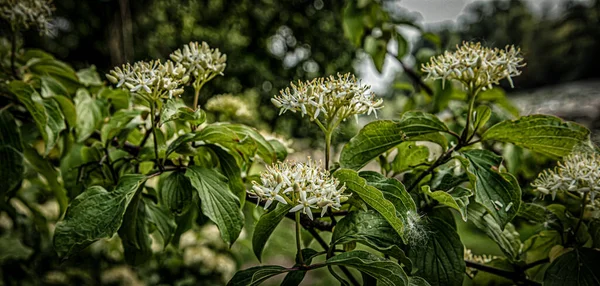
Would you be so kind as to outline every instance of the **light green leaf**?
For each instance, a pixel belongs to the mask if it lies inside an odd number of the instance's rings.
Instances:
[[[410,52],[409,47],[408,41],[401,35],[399,34],[397,34],[395,38],[397,43],[398,49],[397,47],[397,52],[396,56],[398,59],[402,59],[404,56]]]
[[[123,131],[131,130],[131,128],[127,128],[130,122],[135,118],[141,114],[141,110],[118,110],[112,115],[107,123],[102,126],[101,133],[101,141],[106,142],[114,137],[118,135]]]
[[[207,126],[196,134],[192,141],[202,141],[206,144],[215,144],[225,149],[238,160],[245,161],[249,161],[256,154],[258,146],[256,141],[250,136],[233,128],[231,124],[212,124]]]
[[[491,110],[488,106],[482,105],[481,105],[477,107],[473,113],[473,126],[474,130],[479,130],[484,127],[484,126],[487,122],[491,116]]]
[[[360,250],[352,250],[354,251],[345,252],[329,258],[326,262],[329,265],[337,265],[355,268],[361,272],[371,276],[377,280],[377,285],[387,285],[391,286],[408,285],[408,277],[400,265],[394,262],[377,256],[368,252]]]
[[[271,145],[276,155],[277,162],[278,161],[284,161],[286,158],[288,154],[288,150],[285,145],[278,140],[274,139],[268,141]]]
[[[48,119],[46,127],[46,132],[48,135],[48,140],[45,147],[45,155],[47,155],[57,143],[60,137],[60,132],[66,129],[66,126],[63,114],[61,113],[60,108],[56,101],[48,99],[43,101],[47,116]]]
[[[228,128],[232,130],[244,141],[246,137],[252,139],[255,143],[257,148],[256,153],[259,156],[264,160],[266,164],[271,164],[277,160],[277,155],[272,145],[255,129],[251,127],[245,125],[239,124],[225,124]]]
[[[243,215],[240,209],[240,204],[239,200],[229,189],[226,178],[221,174],[214,170],[199,166],[190,166],[184,175],[189,178],[192,185],[198,192],[201,202],[201,209],[203,214],[216,224],[220,231],[222,239],[232,245],[240,234],[244,221]]]
[[[380,38],[376,38],[370,35],[365,38],[363,47],[366,53],[370,55],[376,68],[379,73],[382,73],[383,69],[383,66],[387,52],[387,43],[384,39]]]
[[[573,148],[581,144],[587,144],[590,132],[587,128],[572,122],[566,122],[557,117],[545,115],[533,115],[529,116],[525,116],[513,121],[504,121],[497,124],[488,129],[482,136],[482,140],[491,140],[512,143],[518,146],[526,148],[536,152],[555,157],[561,157],[567,155],[573,151]]]
[[[117,109],[128,109],[130,104],[130,95],[127,90],[119,89],[101,88],[98,94],[98,99],[104,99],[108,100],[113,108]]]
[[[404,239],[404,225],[402,220],[396,214],[396,209],[394,205],[384,197],[383,193],[375,187],[368,185],[366,180],[360,177],[356,171],[347,169],[340,169],[332,174],[336,178],[350,190],[361,199],[369,206],[382,215],[385,219],[396,232],[398,235]]]
[[[163,205],[174,214],[180,215],[186,212],[192,204],[192,200],[194,188],[192,186],[190,181],[186,176],[184,171],[175,171],[165,177],[161,183],[159,193],[160,200]]]
[[[356,242],[361,243],[392,257],[398,259],[410,269],[412,268],[412,264],[403,251],[399,246],[402,240],[395,231],[389,224],[380,214],[373,210],[366,211],[354,211],[348,214],[337,223],[332,235],[331,245],[335,245]]]
[[[201,109],[194,110],[186,105],[183,101],[176,99],[168,99],[161,111],[160,122],[161,125],[166,123],[170,121],[179,120],[186,122],[188,122],[193,125],[199,125],[205,122],[206,118],[206,113]]]
[[[70,127],[71,128],[73,128],[77,123],[77,119],[76,110],[75,106],[71,100],[65,96],[57,95],[56,95],[51,98],[56,101],[60,107],[60,108],[65,119]]]
[[[86,86],[99,86],[103,84],[103,83],[94,65],[91,65],[90,67],[77,71],[77,76],[79,79],[80,83]]]
[[[269,265],[265,266],[257,266],[237,272],[233,277],[227,284],[229,286],[253,286],[258,285],[264,281],[274,276],[284,273],[291,271],[281,266]]]
[[[28,246],[24,245],[22,241],[21,235],[17,231],[13,232],[6,232],[0,235],[0,249],[2,249],[2,252],[0,252],[0,263],[4,263],[8,261],[12,261],[27,260],[34,252],[34,250]]]
[[[145,211],[149,221],[154,225],[162,237],[163,239],[163,246],[166,247],[170,242],[177,227],[173,218],[164,208],[156,204],[152,201],[150,199],[144,198],[145,206],[146,207]]]
[[[522,244],[519,235],[512,224],[508,223],[503,230],[489,213],[484,206],[473,202],[469,207],[468,221],[473,223],[478,228],[487,234],[500,248],[507,257],[513,261],[517,261],[519,257]]]
[[[293,206],[288,205],[284,205],[279,203],[275,208],[263,214],[258,221],[254,229],[252,240],[252,247],[255,255],[261,262],[262,252],[269,238],[275,229],[292,207]]]
[[[515,177],[511,174],[497,171],[502,161],[502,157],[496,155],[490,151],[473,149],[466,151],[462,154],[468,159],[468,164],[464,159],[462,161],[468,171],[468,175],[474,188],[476,201],[486,207],[486,208],[502,228],[516,216],[519,210],[521,203],[521,189]]]
[[[394,159],[392,163],[392,170],[398,174],[413,169],[420,164],[427,163],[429,156],[429,149],[425,146],[417,146],[415,142],[402,142],[397,146],[398,152]]]
[[[452,208],[456,210],[460,213],[463,220],[467,222],[467,206],[469,203],[468,197],[472,195],[471,191],[461,187],[457,187],[447,192],[443,191],[436,191],[432,192],[430,186],[426,185],[422,187],[422,191],[427,195],[441,204]]]
[[[576,248],[560,256],[555,260],[546,271],[544,277],[544,285],[552,286],[557,285],[600,285],[600,264],[597,263],[600,261],[600,251],[596,249],[586,248]]]
[[[42,76],[41,78],[40,76],[41,82],[41,93],[42,97],[47,98],[49,98],[55,96],[69,96],[70,98],[70,95],[66,88],[59,82],[53,78],[49,76]]]
[[[388,178],[379,173],[371,171],[364,171],[359,173],[359,176],[365,179],[368,185],[375,187],[383,193],[384,197],[394,205],[396,211],[396,215],[401,218],[405,225],[409,223],[409,212],[416,213],[417,209],[414,201],[401,182],[394,178]]]
[[[75,101],[76,112],[77,118],[77,123],[75,126],[77,137],[77,142],[82,142],[92,135],[96,129],[99,125],[102,119],[102,114],[101,110],[99,106],[96,102],[90,95],[88,91],[84,89],[79,89],[76,94]]]
[[[426,228],[431,231],[423,245],[414,245],[409,248],[408,255],[417,271],[415,274],[423,278],[432,285],[462,285],[465,270],[464,253],[464,247],[456,230],[450,225],[438,218],[430,218]]]
[[[109,238],[113,236],[121,226],[126,210],[136,192],[145,181],[147,177],[140,175],[124,175],[120,180],[118,184],[113,191],[109,192],[103,188],[98,186],[91,187],[75,198],[70,204],[64,219],[57,223],[54,238],[54,247],[60,257],[66,259],[80,251],[92,243],[102,238]]]
[[[362,38],[364,34],[363,15],[361,10],[356,7],[356,3],[353,1],[347,3],[343,11],[342,27],[343,27],[344,34],[350,41],[355,47],[360,47],[362,42]]]

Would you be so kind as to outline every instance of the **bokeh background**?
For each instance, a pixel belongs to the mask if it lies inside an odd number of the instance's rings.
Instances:
[[[386,108],[379,116],[395,119],[403,110],[423,104],[417,95],[428,93],[419,83],[419,65],[431,56],[454,47],[464,41],[478,41],[489,47],[520,46],[527,65],[522,75],[514,79],[514,90],[504,81],[502,86],[520,113],[548,113],[577,121],[595,130],[600,127],[600,0],[505,1],[429,0],[376,1],[372,0],[341,1],[311,0],[183,0],[55,0],[55,18],[50,36],[41,37],[35,30],[24,34],[23,47],[44,49],[78,69],[93,65],[102,74],[115,66],[132,61],[166,57],[174,50],[191,41],[204,41],[228,55],[225,75],[210,82],[202,91],[200,104],[204,105],[217,94],[228,94],[244,101],[251,113],[240,119],[224,110],[214,119],[237,120],[293,140],[293,147],[301,157],[323,143],[320,134],[305,121],[292,113],[279,117],[269,99],[292,81],[348,72],[355,73],[386,101]],[[93,255],[66,262],[59,271],[40,266],[45,284],[85,284],[140,285],[167,281],[179,285],[220,285],[237,269],[259,264],[252,252],[250,240],[253,223],[261,212],[247,205],[247,226],[242,237],[230,249],[219,240],[214,226],[206,225],[181,238],[182,255],[166,251],[145,267],[133,269],[123,263],[118,250],[118,242],[104,241],[91,248]],[[264,263],[289,265],[294,254],[292,226],[286,220],[276,231],[266,249]],[[473,229],[461,230],[463,242],[476,253],[500,254],[498,249],[480,249],[486,239]],[[347,141],[361,124],[373,118],[362,118],[359,122],[348,122],[335,138],[339,142]],[[326,283],[317,271],[304,281],[305,285]],[[3,264],[4,275],[29,275],[21,270]],[[98,271],[77,273],[87,266],[98,266]],[[0,258],[0,262],[15,258],[5,253]],[[3,240],[0,249],[13,245]],[[184,99],[191,100],[190,94],[183,94]]]

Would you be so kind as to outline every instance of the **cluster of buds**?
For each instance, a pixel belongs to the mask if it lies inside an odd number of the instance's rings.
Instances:
[[[498,85],[500,80],[506,78],[513,87],[512,78],[521,74],[519,68],[524,66],[523,59],[520,54],[520,49],[511,46],[507,46],[503,49],[482,47],[480,43],[476,43],[464,42],[462,46],[457,46],[457,50],[453,52],[446,51],[444,54],[431,58],[430,62],[422,66],[422,71],[426,73],[428,79],[442,79],[444,84],[446,80],[455,80],[461,83],[467,88],[473,91],[480,89],[485,90],[492,87],[493,84]]]
[[[146,62],[137,62],[132,65],[128,63],[121,67],[117,67],[110,71],[106,76],[109,80],[117,86],[126,88],[131,92],[154,99],[163,98],[170,98],[183,94],[183,86],[189,79],[185,72],[187,70],[180,64],[176,64],[171,61],[163,63],[157,60]]]
[[[317,163],[309,158],[307,163],[292,163],[280,162],[267,168],[261,175],[261,183],[254,181],[253,186],[249,193],[260,201],[265,201],[265,209],[269,207],[274,201],[284,204],[289,204],[293,206],[290,212],[294,212],[301,211],[313,220],[312,209],[321,209],[321,217],[325,214],[329,207],[337,210],[341,207],[341,203],[348,199],[348,195],[343,194],[345,187],[344,185],[340,186],[338,180],[330,176],[329,172],[319,167]]]
[[[28,30],[31,28],[35,28],[42,34],[46,34],[49,32],[52,13],[54,9],[51,4],[51,0],[0,0],[0,18],[1,18],[7,21],[11,24],[13,30]]]
[[[182,65],[186,68],[187,74],[193,76],[195,85],[201,85],[215,77],[217,75],[223,75],[223,72],[226,66],[226,55],[222,54],[218,49],[211,49],[207,43],[203,42],[200,44],[197,42],[191,42],[182,48],[177,50],[170,55],[171,60]]]
[[[471,250],[465,247],[464,250],[464,260],[469,260],[467,261],[475,262],[481,264],[487,264],[491,262],[493,260],[498,258],[496,256],[488,255],[484,254],[480,255],[473,254]],[[473,276],[477,273],[477,269],[469,267],[468,266],[466,270],[468,275],[472,277]]]
[[[280,95],[277,95],[271,100],[274,105],[280,108],[280,115],[287,111],[300,112],[302,116],[307,115],[311,120],[315,120],[322,114],[325,118],[326,122],[337,122],[345,120],[349,117],[355,115],[376,113],[376,110],[382,108],[383,99],[376,99],[374,94],[368,91],[370,87],[361,85],[359,81],[352,75],[348,73],[343,75],[339,74],[337,77],[332,76],[325,78],[318,78],[305,82],[291,83],[291,87],[280,91]]]
[[[600,191],[600,154],[593,152],[574,152],[562,161],[554,169],[544,170],[532,184],[541,195],[551,194],[553,200],[558,191],[575,192],[582,195],[586,193],[590,193],[590,200],[593,204],[597,192]]]
[[[206,110],[212,112],[220,114],[222,116],[226,117],[227,120],[233,120],[241,122],[244,121],[250,121],[257,117],[254,112],[248,107],[248,103],[238,96],[236,96],[229,94],[221,94],[223,95],[218,95],[209,99],[205,106]]]

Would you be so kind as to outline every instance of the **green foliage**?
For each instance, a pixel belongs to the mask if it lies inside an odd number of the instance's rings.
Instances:
[[[354,250],[334,256],[325,262],[329,265],[340,265],[354,268],[376,279],[378,284],[385,285],[408,285],[408,277],[401,267],[397,263],[381,258],[366,251]]]

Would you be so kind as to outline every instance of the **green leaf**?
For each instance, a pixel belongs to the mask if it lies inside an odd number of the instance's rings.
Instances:
[[[409,170],[413,169],[420,164],[427,163],[429,156],[429,149],[425,146],[417,146],[415,142],[402,142],[397,146],[398,152],[394,159],[392,163],[392,167],[393,171],[399,174]]]
[[[482,136],[482,140],[491,140],[512,143],[518,146],[526,148],[536,152],[554,157],[561,157],[567,155],[573,151],[573,148],[581,144],[585,144],[589,139],[590,130],[578,124],[570,122],[566,122],[557,117],[545,115],[532,115],[530,116],[525,116],[513,121],[504,121],[497,124],[488,129]]]
[[[412,141],[428,139],[426,136],[440,132],[448,132],[447,126],[432,114],[411,111],[404,113],[399,121],[381,120],[372,122],[368,124],[344,146],[340,156],[340,163],[342,167],[357,170],[361,168],[373,159],[404,141]]]
[[[389,120],[379,120],[370,123],[360,130],[359,133],[355,136],[344,146],[340,156],[340,164],[342,168],[358,170],[364,166],[373,159],[402,142],[406,140],[406,136],[402,131],[397,122]]]
[[[174,171],[162,180],[161,185],[160,184],[159,197],[161,202],[168,210],[177,215],[181,215],[187,211],[192,204],[192,200],[194,188],[192,186],[190,180],[186,176],[184,171]]]
[[[47,98],[49,98],[55,96],[69,96],[70,98],[70,95],[66,88],[59,82],[53,78],[49,76],[42,76],[41,78],[40,76],[41,82],[41,93],[42,97]]]
[[[401,242],[401,238],[389,224],[380,214],[373,210],[355,211],[351,212],[340,220],[336,225],[332,234],[331,245],[335,245],[356,242],[361,243],[392,257],[398,259],[410,269],[412,265],[410,261],[406,256],[404,252],[399,246]]]
[[[240,205],[243,207],[246,200],[246,187],[242,179],[241,174],[241,170],[236,161],[234,157],[221,148],[215,145],[208,145],[209,148],[214,151],[218,158],[220,168],[223,174],[227,177],[229,186],[233,193],[237,196],[240,201]]]
[[[360,250],[352,250],[354,251],[345,252],[329,258],[326,262],[329,265],[336,265],[352,267],[375,278],[378,285],[387,285],[391,286],[404,285],[408,285],[408,277],[400,265],[394,262],[377,256],[368,252]]]
[[[103,85],[103,83],[94,65],[91,65],[90,67],[83,69],[80,70],[76,73],[80,83],[86,86],[99,86]]]
[[[486,207],[490,213],[502,228],[516,216],[521,204],[521,189],[515,177],[511,174],[497,171],[502,161],[502,157],[496,155],[490,151],[473,149],[463,152],[464,156],[468,159],[468,163],[462,160],[463,164],[467,164],[468,175],[475,190],[475,197],[476,201]]]
[[[120,134],[120,132],[130,130],[136,126],[135,121],[133,126],[127,128],[130,122],[135,118],[141,114],[141,110],[118,110],[112,115],[107,123],[102,126],[101,133],[101,141],[106,142],[116,136]],[[142,123],[140,119],[140,123]]]
[[[56,95],[51,98],[56,101],[60,107],[60,108],[65,119],[70,127],[73,128],[77,123],[77,119],[76,110],[75,106],[71,100],[65,96],[57,95]]]
[[[136,195],[127,208],[121,225],[118,231],[124,250],[125,261],[132,265],[140,265],[149,260],[152,256],[151,241],[146,223],[146,214],[143,200],[141,200],[140,195]]]
[[[456,230],[450,225],[438,218],[430,218],[426,228],[431,231],[423,245],[414,245],[409,248],[408,254],[414,266],[419,270],[414,274],[422,277],[432,285],[462,285],[465,270],[464,253],[464,247]]]
[[[342,27],[343,27],[344,34],[350,41],[355,47],[360,47],[362,42],[362,38],[364,34],[363,15],[361,10],[356,7],[356,3],[353,1],[347,3],[343,11]]]
[[[488,106],[482,105],[481,105],[477,107],[473,113],[473,126],[475,130],[479,130],[484,127],[484,126],[487,122],[491,116],[491,110]]]
[[[560,256],[555,260],[553,262],[547,270],[544,276],[544,285],[600,285],[600,264],[597,263],[600,261],[600,251],[595,249],[587,248],[575,248],[575,249]]]
[[[410,52],[409,47],[408,41],[401,35],[399,34],[397,34],[395,38],[397,43],[397,51],[396,58],[401,59]]]
[[[149,221],[154,225],[162,237],[163,239],[163,246],[166,247],[170,242],[177,227],[173,218],[164,208],[156,204],[149,199],[145,199],[145,205],[146,209],[145,211]]]
[[[252,247],[255,255],[259,261],[262,261],[262,252],[269,238],[275,229],[292,207],[289,205],[277,204],[276,208],[267,212],[262,215],[255,226],[253,235],[252,240]]]
[[[169,99],[166,103],[161,111],[160,122],[161,125],[167,122],[177,120],[188,122],[193,125],[200,125],[206,121],[206,113],[201,109],[194,110],[183,103],[183,101],[176,99]]]
[[[63,186],[59,183],[58,179],[60,178],[59,172],[55,168],[53,164],[49,161],[44,159],[33,147],[29,146],[25,146],[23,153],[24,156],[29,163],[30,167],[45,178],[49,188],[51,189],[59,205],[60,209],[60,215],[62,216],[65,212],[67,208],[68,202],[67,193]]]
[[[78,86],[80,86],[78,77],[73,69],[68,65],[64,63],[53,58],[35,58],[28,61],[25,66],[31,73],[41,77],[42,76],[49,76],[58,81],[63,86],[72,93]]]
[[[199,166],[190,166],[184,175],[189,178],[192,185],[198,192],[201,202],[201,209],[203,214],[216,224],[220,231],[222,239],[232,245],[238,237],[244,224],[244,220],[243,215],[240,209],[240,204],[239,200],[229,189],[226,178],[221,174],[214,170]]]
[[[118,89],[102,88],[98,93],[98,99],[105,99],[110,102],[112,107],[118,110],[121,109],[128,109],[130,104],[130,96],[128,91],[122,89]]]
[[[521,242],[519,234],[511,223],[507,224],[504,230],[498,224],[492,216],[488,212],[484,206],[473,202],[469,207],[468,221],[473,223],[478,228],[487,234],[500,248],[507,257],[513,261],[517,261],[519,257],[523,244]]]
[[[357,195],[368,205],[383,216],[387,222],[388,222],[398,235],[404,239],[403,233],[404,225],[402,220],[396,214],[396,209],[394,205],[384,197],[383,193],[375,187],[368,185],[366,180],[360,177],[356,171],[347,169],[339,169],[332,175],[336,178],[350,190]]]
[[[544,222],[547,220],[546,211],[545,207],[542,206],[537,204],[531,203],[523,203],[521,206],[517,215],[525,219],[531,221],[529,222],[540,223]]]
[[[246,270],[238,271],[228,283],[227,286],[251,286],[258,285],[264,281],[274,276],[291,271],[281,266],[270,265],[265,266],[258,266],[247,269]]]
[[[89,188],[73,200],[69,206],[64,219],[57,223],[54,235],[54,247],[60,257],[66,259],[80,251],[92,243],[102,238],[109,238],[113,236],[121,226],[126,210],[136,192],[145,181],[147,177],[140,175],[134,175],[131,174],[122,176],[118,184],[113,191],[108,192],[103,188],[99,186],[94,186]]]
[[[461,187],[457,187],[447,192],[445,191],[436,191],[432,192],[430,186],[426,185],[422,187],[422,191],[427,195],[439,203],[447,206],[452,208],[456,210],[460,213],[463,220],[467,222],[467,206],[469,203],[468,197],[472,196],[472,192],[466,189]]]
[[[90,95],[88,91],[84,89],[79,89],[76,94],[75,101],[76,112],[77,118],[77,123],[75,126],[77,137],[77,142],[81,142],[87,139],[91,135],[92,135],[99,125],[102,119],[102,112],[99,105],[96,102]]]
[[[245,125],[239,124],[226,124],[227,127],[235,132],[242,140],[246,140],[246,138],[251,138],[255,143],[257,147],[256,154],[262,158],[266,164],[271,164],[277,161],[277,155],[272,145],[255,129],[251,127]]]
[[[229,151],[229,153],[236,157],[236,160],[249,161],[256,154],[258,146],[255,140],[243,132],[234,129],[231,124],[212,124],[207,126],[196,134],[193,138],[188,141],[202,141],[206,144],[215,144]]]
[[[286,158],[288,154],[288,150],[285,145],[278,140],[274,139],[268,141],[271,145],[276,155],[277,162],[278,161],[284,161]]]
[[[34,250],[28,246],[23,244],[21,234],[15,231],[16,232],[6,232],[0,235],[0,249],[2,249],[2,252],[0,252],[0,263],[5,263],[11,261],[23,261],[29,259],[34,252]]]
[[[424,278],[416,276],[412,276],[410,277],[409,278],[409,286],[430,286],[430,285]]]
[[[370,35],[365,38],[363,47],[366,53],[370,55],[376,68],[379,73],[382,73],[383,69],[383,65],[385,61],[385,57],[387,53],[386,46],[387,48],[387,42],[383,39],[374,37]]]
[[[396,215],[401,218],[405,225],[409,223],[409,217],[408,213],[411,212],[416,213],[417,209],[414,201],[401,182],[394,178],[388,178],[379,173],[371,171],[364,171],[359,173],[359,176],[365,179],[368,185],[375,187],[383,193],[384,197],[394,205],[396,211]]]
[[[45,153],[48,154],[56,144],[59,140],[60,132],[66,129],[66,126],[63,114],[61,113],[60,108],[57,102],[53,100],[44,100],[43,102],[46,112],[48,120],[46,127],[46,131],[48,135],[48,140],[45,147]]]
[[[14,118],[7,110],[0,110],[0,163],[0,183],[0,200],[4,200],[4,195],[14,191],[20,186],[23,179],[25,169],[22,151],[23,149],[20,131]]]

